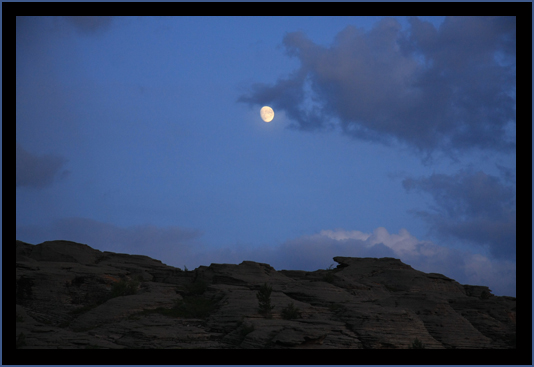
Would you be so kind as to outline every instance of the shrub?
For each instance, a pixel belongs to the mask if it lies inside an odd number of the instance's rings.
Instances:
[[[169,317],[180,318],[201,318],[203,319],[209,316],[215,308],[217,301],[200,296],[188,296],[184,298],[177,300],[175,304],[171,309],[167,308],[159,307],[155,309],[147,309],[129,316],[129,319],[139,320],[141,316],[156,313]]]
[[[183,299],[178,301],[172,311],[172,316],[176,317],[195,318],[204,318],[208,317],[215,308],[216,301],[200,296],[188,296]]]
[[[197,295],[202,295],[207,289],[207,283],[201,280],[198,280],[186,286],[186,290],[187,294],[192,296]]]
[[[414,341],[413,341],[411,346],[410,349],[426,349],[424,344],[417,338],[416,337]]]
[[[217,304],[223,297],[219,294],[209,298],[203,295],[207,288],[207,284],[203,281],[196,281],[196,282],[186,285],[184,294],[182,299],[176,300],[175,305],[171,308],[164,308],[160,307],[155,309],[144,310],[129,317],[132,318],[138,319],[140,315],[144,315],[154,313],[158,313],[169,317],[184,318],[206,318],[214,311],[217,306]]]
[[[131,281],[124,280],[119,281],[113,284],[109,298],[115,298],[115,297],[131,295],[136,294],[137,290],[139,286],[139,281],[135,280],[129,280]]]
[[[272,287],[268,286],[265,282],[264,284],[257,293],[256,296],[258,300],[259,304],[259,313],[262,314],[268,318],[272,317],[271,311],[274,307],[275,306],[271,306],[270,299],[270,295],[272,291]]]
[[[327,272],[323,277],[324,282],[333,283],[334,279],[334,273],[335,271],[334,264],[332,264],[324,270],[328,271]]]
[[[287,307],[282,310],[281,314],[282,318],[287,319],[292,319],[301,318],[301,316],[300,309],[294,305],[292,301],[291,303],[289,303]]]

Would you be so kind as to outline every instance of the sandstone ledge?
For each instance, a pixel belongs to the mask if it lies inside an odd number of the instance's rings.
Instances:
[[[342,349],[411,349],[416,338],[428,349],[515,349],[516,321],[516,298],[494,296],[487,287],[463,285],[441,274],[420,272],[397,259],[333,257],[339,265],[335,269],[312,271],[276,270],[267,264],[244,260],[241,264],[213,264],[185,272],[145,256],[102,252],[85,245],[67,241],[49,241],[36,246],[17,241],[16,252],[17,303],[16,312],[17,349]],[[266,318],[258,312],[257,292],[264,283],[271,285],[272,318]],[[299,310],[298,318],[284,319],[284,310],[291,304]]]

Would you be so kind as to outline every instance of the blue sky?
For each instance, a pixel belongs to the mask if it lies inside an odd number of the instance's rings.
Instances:
[[[147,255],[179,268],[250,260],[269,263],[277,269],[314,270],[329,267],[334,256],[395,257],[421,271],[442,273],[464,284],[488,285],[497,295],[516,295],[516,246],[515,17],[110,17],[18,17],[16,61],[17,239],[35,244],[54,239],[73,240],[100,250]],[[265,124],[258,111],[266,104],[275,110],[274,120]]]

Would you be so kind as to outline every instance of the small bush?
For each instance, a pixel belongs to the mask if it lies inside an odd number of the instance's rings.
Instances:
[[[200,296],[190,296],[178,301],[175,306],[171,312],[173,317],[198,318],[204,318],[208,317],[215,308],[216,301]]]
[[[198,280],[193,283],[189,284],[186,286],[186,290],[187,294],[191,296],[198,295],[202,295],[206,291],[208,286],[207,283],[201,280]]]
[[[333,283],[334,279],[334,273],[335,271],[334,264],[332,264],[324,270],[328,271],[327,272],[323,277],[323,281],[330,283]]]
[[[414,341],[413,341],[411,346],[410,349],[426,349],[424,344],[417,338],[416,337]]]
[[[300,309],[294,305],[292,301],[287,307],[282,310],[281,314],[282,318],[287,319],[287,320],[292,319],[301,318],[301,316]]]
[[[271,312],[274,307],[275,306],[271,306],[270,299],[270,295],[272,291],[272,287],[268,286],[265,282],[264,284],[257,293],[256,296],[258,300],[259,304],[259,313],[267,317],[267,318],[271,318],[272,316]]]
[[[122,280],[113,284],[109,298],[115,298],[115,297],[131,295],[136,294],[137,291],[140,283],[138,280]]]
[[[207,286],[204,282],[196,282],[186,287],[187,291],[183,298],[175,300],[175,305],[171,308],[160,308],[144,310],[129,317],[132,319],[139,319],[140,315],[145,315],[153,313],[158,313],[169,317],[182,318],[206,318],[216,309],[217,304],[222,298],[216,296],[209,298],[202,296]]]

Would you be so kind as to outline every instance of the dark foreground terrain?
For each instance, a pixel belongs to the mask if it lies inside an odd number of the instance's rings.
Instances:
[[[463,285],[443,275],[418,271],[394,258],[365,258],[335,257],[338,267],[328,270],[307,271],[276,270],[267,264],[245,261],[238,265],[212,264],[186,272],[145,256],[102,252],[85,245],[67,241],[50,241],[35,245],[16,241],[16,348],[140,349],[145,348],[184,349],[416,349],[514,349],[516,337],[516,298],[494,296],[486,286]]]

